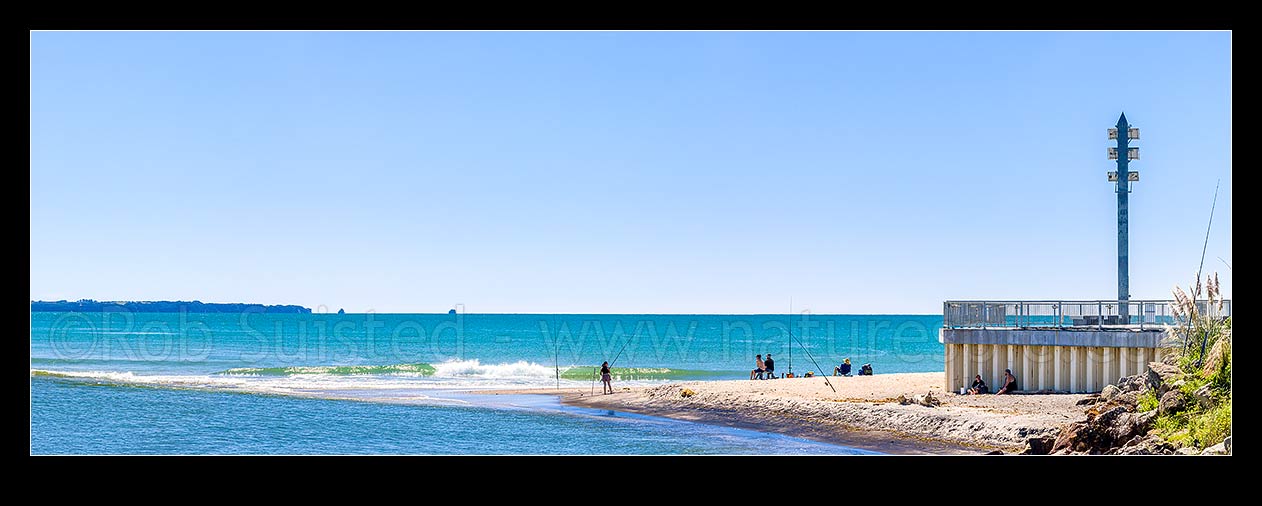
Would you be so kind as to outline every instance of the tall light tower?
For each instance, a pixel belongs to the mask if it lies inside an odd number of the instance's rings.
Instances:
[[[1139,140],[1139,129],[1131,126],[1123,113],[1120,117],[1116,126],[1108,129],[1109,140],[1117,140],[1117,146],[1108,148],[1108,159],[1117,161],[1117,171],[1109,171],[1108,180],[1116,183],[1115,190],[1117,194],[1118,214],[1118,301],[1125,301],[1129,299],[1128,245],[1128,197],[1131,190],[1131,183],[1139,181],[1139,172],[1129,170],[1129,161],[1139,159],[1139,147],[1129,147],[1130,140]],[[1123,324],[1128,323],[1128,306],[1124,303],[1120,303],[1119,314]]]

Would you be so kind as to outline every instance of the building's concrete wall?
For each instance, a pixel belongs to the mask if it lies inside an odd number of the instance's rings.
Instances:
[[[1145,371],[1146,363],[1159,360],[1166,350],[1158,346],[1164,338],[1164,332],[962,329],[942,329],[945,348],[945,386],[948,391],[957,391],[971,384],[974,375],[980,374],[993,392],[1003,384],[1003,369],[1011,369],[1022,391],[1036,391],[1040,390],[1077,393],[1098,392],[1107,384],[1116,384],[1120,378]]]
[[[989,344],[1047,346],[1127,347],[1128,348],[1140,347],[1155,348],[1160,347],[1165,335],[1165,331],[1157,330],[1134,331],[1128,330],[1059,330],[1055,329],[1039,330],[1013,329],[949,329],[943,328],[941,332],[944,344]]]

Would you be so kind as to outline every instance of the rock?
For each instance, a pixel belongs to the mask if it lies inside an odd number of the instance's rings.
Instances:
[[[1142,391],[1148,387],[1148,379],[1146,374],[1138,374],[1120,378],[1117,386],[1123,393],[1130,392],[1138,392]]]
[[[1184,374],[1177,366],[1167,364],[1159,362],[1149,362],[1146,374],[1146,386],[1150,389],[1156,391],[1159,398],[1169,391],[1174,382],[1182,378]]]
[[[902,405],[907,405],[916,404],[928,407],[935,407],[940,405],[941,401],[932,394],[932,392],[929,392],[923,395],[914,395],[909,397],[905,394],[901,394],[896,400]]]
[[[1004,452],[1000,450],[995,450],[985,453],[985,455],[1004,455]]]
[[[1161,414],[1175,413],[1181,411],[1185,408],[1185,399],[1180,391],[1176,390],[1171,390],[1162,395],[1159,402],[1158,412]]]
[[[1169,443],[1155,435],[1146,435],[1148,436],[1134,438],[1121,447],[1109,452],[1109,454],[1120,455],[1169,455],[1175,453],[1175,448]]]
[[[1027,439],[1027,448],[1021,453],[1027,455],[1045,455],[1050,454],[1057,440],[1055,436],[1040,436]]]
[[[1088,397],[1080,400],[1076,402],[1076,405],[1089,405],[1094,404],[1100,400],[1100,396],[1091,396],[1093,397]]]
[[[1226,449],[1224,443],[1220,443],[1209,447],[1201,451],[1200,455],[1227,455],[1229,454]]]
[[[1105,453],[1114,448],[1122,446],[1137,436],[1147,432],[1156,416],[1156,410],[1133,414],[1126,406],[1114,405],[1110,407],[1106,405],[1105,410],[1097,411],[1097,406],[1088,411],[1088,419],[1084,422],[1078,422],[1064,426],[1053,446],[1053,453],[1065,449],[1076,452],[1095,454]]]
[[[1103,401],[1107,401],[1113,398],[1122,393],[1120,389],[1116,386],[1111,384],[1110,385],[1106,385],[1100,393],[1099,399]]]
[[[1207,409],[1212,407],[1214,402],[1211,392],[1210,385],[1206,384],[1194,391],[1193,395],[1202,408],[1206,408]]]
[[[1128,391],[1112,399],[1111,402],[1125,406],[1132,412],[1138,405],[1138,398],[1141,392],[1132,390],[1133,391]]]
[[[1178,389],[1184,385],[1185,383],[1186,385],[1186,380],[1184,379],[1179,379],[1170,385],[1171,390],[1172,389]]]
[[[1176,454],[1181,455],[1199,455],[1199,450],[1189,447],[1180,448],[1176,450]]]
[[[1232,451],[1231,446],[1231,436],[1227,436],[1223,442],[1224,447],[1228,455],[1231,455]]]

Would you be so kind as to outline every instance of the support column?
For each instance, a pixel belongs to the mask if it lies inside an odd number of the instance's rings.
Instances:
[[[1069,391],[1072,393],[1078,393],[1081,391],[1079,378],[1079,374],[1082,366],[1082,362],[1080,359],[1080,347],[1070,347],[1071,354],[1071,358],[1069,366],[1070,372]]]
[[[992,391],[996,391],[1001,387],[1003,378],[1003,370],[1007,364],[1004,362],[1006,345],[993,345],[990,347],[992,359],[991,376],[992,379],[988,380],[988,384],[991,385]]]
[[[1124,348],[1119,348],[1119,377],[1126,377],[1131,375],[1132,364],[1133,362],[1129,348],[1122,347]]]
[[[1098,361],[1098,351],[1096,347],[1086,347],[1086,389],[1093,392],[1098,391],[1097,384],[1098,379],[1096,372]]]
[[[1023,346],[1023,365],[1021,373],[1021,383],[1023,389],[1030,390],[1037,390],[1037,369],[1034,363],[1034,346]]]
[[[1067,389],[1065,379],[1062,373],[1063,356],[1062,355],[1063,346],[1055,346],[1053,349],[1054,367],[1053,386],[1052,388],[1058,391]]]

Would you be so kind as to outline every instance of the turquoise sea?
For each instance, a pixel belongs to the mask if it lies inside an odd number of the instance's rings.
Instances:
[[[535,387],[592,387],[592,367],[612,360],[616,387],[669,381],[747,378],[755,354],[773,354],[778,372],[828,371],[847,356],[854,364],[872,363],[876,373],[941,371],[944,347],[937,341],[938,315],[794,315],[791,347],[786,315],[641,315],[323,314],[54,313],[31,313],[31,453],[42,454],[849,454],[865,451],[790,437],[620,413],[562,406],[551,396],[475,394],[480,389]]]

